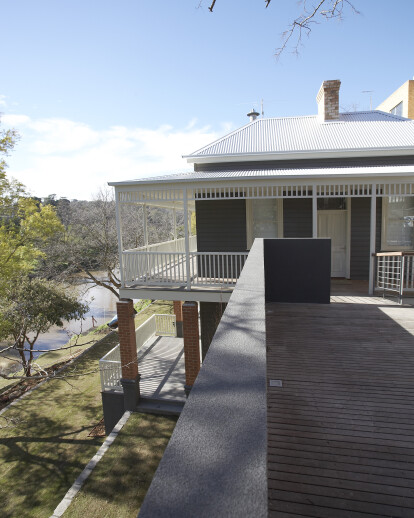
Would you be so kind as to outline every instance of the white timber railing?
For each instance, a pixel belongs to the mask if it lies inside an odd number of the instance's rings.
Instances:
[[[231,287],[235,285],[247,258],[248,252],[191,252],[187,255],[183,252],[161,252],[127,251],[123,253],[124,281],[126,286],[137,285],[209,286],[218,286]]]
[[[185,238],[179,238],[179,239],[162,242],[127,250],[124,253],[135,252],[185,252]],[[189,243],[190,251],[196,251],[197,247],[197,235],[193,235],[189,237]]]
[[[101,387],[102,391],[107,390],[121,390],[122,392],[122,387],[120,381],[122,377],[122,371],[121,366],[119,344],[106,354],[103,358],[99,360],[99,364],[101,383]]]
[[[158,314],[152,316],[140,326],[136,330],[136,337],[137,351],[143,347],[153,336],[176,336],[176,315]],[[119,344],[99,360],[99,365],[102,391],[109,390],[122,391],[121,379],[122,377],[122,370]]]
[[[383,290],[384,297],[387,292],[394,293],[398,298],[401,305],[404,291],[412,291],[414,288],[414,252],[382,252],[376,254],[377,261],[376,268],[377,272],[376,281],[376,288]]]

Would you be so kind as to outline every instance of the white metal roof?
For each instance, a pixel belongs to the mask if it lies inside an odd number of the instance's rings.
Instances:
[[[189,172],[121,182],[112,182],[108,185],[116,186],[169,183],[168,184],[192,182],[210,182],[226,180],[230,180],[270,178],[292,178],[305,177],[318,179],[321,178],[325,179],[335,177],[362,177],[401,176],[414,175],[414,164],[412,165],[390,165],[350,167],[346,166],[342,167],[334,167],[302,168],[298,167],[292,168],[281,168],[241,170],[242,169],[226,170],[217,170],[209,172]]]
[[[292,153],[312,153],[366,150],[385,150],[414,149],[414,121],[380,111],[342,113],[338,121],[321,122],[316,115],[312,116],[279,118],[260,118],[204,147],[185,157],[190,162],[196,162],[200,159],[211,157],[228,157],[252,155],[273,155]]]

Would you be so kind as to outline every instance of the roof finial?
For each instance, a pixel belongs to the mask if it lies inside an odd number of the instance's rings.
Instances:
[[[251,122],[255,121],[260,114],[253,108],[251,112],[246,115],[249,117],[250,121]]]

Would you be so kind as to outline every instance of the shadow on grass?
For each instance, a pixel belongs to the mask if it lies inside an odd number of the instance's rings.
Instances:
[[[0,500],[1,516],[5,518],[18,517],[41,517],[50,516],[69,488],[102,443],[103,439],[89,438],[88,434],[102,417],[102,409],[98,360],[118,343],[118,335],[116,331],[104,338],[63,371],[64,379],[52,379],[40,386],[7,410],[4,416],[15,421],[14,426],[0,428]],[[152,312],[170,312],[172,304],[162,303],[157,307],[151,306]],[[145,321],[145,315],[140,315],[141,319]]]
[[[8,409],[4,415],[9,418],[13,418],[17,424],[13,427],[0,429],[0,456],[1,460],[0,491],[0,502],[3,517],[43,516],[50,515],[73,482],[102,443],[102,439],[88,438],[88,434],[92,428],[102,417],[98,360],[118,342],[117,333],[109,335],[64,372],[67,378],[50,380]]]
[[[105,456],[95,469],[77,497],[66,512],[64,517],[93,516],[101,515],[110,518],[126,518],[137,514],[174,428],[177,418],[140,414],[133,414]]]

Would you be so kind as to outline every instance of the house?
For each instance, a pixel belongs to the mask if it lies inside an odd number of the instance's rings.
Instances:
[[[185,157],[195,168],[191,173],[115,183],[118,237],[122,282],[118,306],[122,394],[103,393],[105,417],[136,408],[140,393],[132,300],[138,298],[174,300],[174,310],[184,342],[186,393],[191,394],[141,509],[141,516],[268,516],[304,516],[393,515],[409,516],[413,505],[407,491],[407,470],[414,469],[412,424],[405,418],[412,410],[414,387],[412,383],[412,308],[384,310],[382,302],[286,305],[268,297],[268,287],[274,280],[275,260],[284,248],[284,261],[277,261],[277,293],[281,284],[313,282],[317,272],[325,286],[331,276],[360,282],[369,294],[378,286],[399,290],[404,286],[413,288],[414,210],[414,121],[382,111],[339,113],[340,80],[324,81],[317,96],[318,114],[313,116],[263,119],[252,110],[250,123]],[[178,210],[184,212],[184,237],[179,238],[174,224],[174,239],[165,243],[148,243],[148,213],[152,206],[168,208],[174,221]],[[122,238],[122,212],[132,204],[141,205],[145,234],[144,247],[124,250]],[[200,373],[199,318],[200,314],[203,367]],[[191,235],[191,214],[196,213],[196,235]],[[296,241],[307,245],[295,250]]]
[[[414,80],[408,80],[395,91],[377,107],[377,109],[386,112],[412,119],[414,119]]]
[[[400,253],[414,249],[414,122],[400,116],[376,110],[347,113],[339,113],[340,80],[324,81],[317,95],[317,115],[299,117],[261,118],[252,110],[248,124],[184,157],[195,167],[193,172],[154,178],[109,183],[115,188],[120,262],[122,283],[118,308],[121,356],[125,396],[133,409],[137,400],[138,371],[136,367],[135,336],[132,322],[132,300],[145,298],[173,300],[178,324],[183,330],[186,361],[186,389],[188,394],[200,368],[199,333],[204,357],[255,238],[331,238],[331,277],[367,281],[367,294],[374,294],[376,261],[387,260],[376,269],[390,279],[386,269],[397,267],[386,258],[375,258],[376,253]],[[151,206],[168,208],[175,221],[176,211],[184,211],[184,237],[164,243],[149,244],[146,213]],[[141,204],[144,219],[145,245],[140,248],[125,250],[123,246],[121,208],[131,204]],[[197,236],[191,235],[191,216],[195,212]],[[302,257],[302,265],[306,268],[307,257]],[[412,285],[412,273],[406,276]],[[407,260],[412,270],[412,256]],[[200,314],[201,334],[197,323]]]

